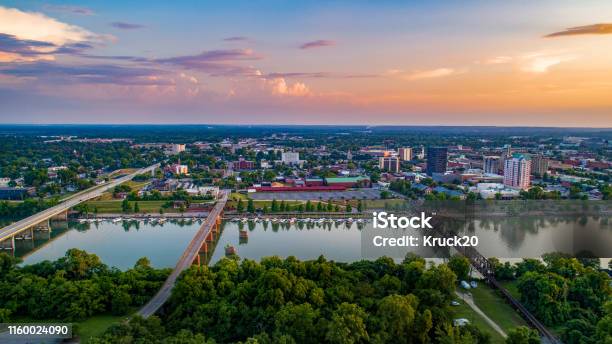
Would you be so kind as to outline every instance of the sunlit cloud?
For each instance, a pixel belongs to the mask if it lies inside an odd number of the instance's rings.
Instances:
[[[484,61],[484,64],[489,65],[514,64],[517,69],[523,72],[540,74],[548,72],[553,67],[565,62],[571,61],[577,59],[578,55],[564,51],[536,51],[513,56],[503,55],[494,57]]]
[[[436,69],[419,71],[406,75],[404,78],[408,80],[413,80],[428,79],[445,77],[457,74],[463,73],[463,71],[459,71],[455,69],[451,68],[438,68]]]
[[[549,71],[549,69],[563,62],[574,60],[577,56],[572,54],[560,53],[537,52],[526,54],[521,56],[519,61],[520,69],[525,72],[536,73],[545,73]]]
[[[0,33],[11,35],[24,40],[32,40],[51,43],[57,46],[61,46],[70,43],[100,41],[106,40],[104,36],[95,34],[83,28],[58,21],[41,13],[33,12],[25,12],[18,9],[2,7],[0,5]]]
[[[485,64],[503,64],[512,62],[513,58],[510,56],[496,56],[496,57],[489,59],[485,61]]]
[[[324,47],[329,46],[333,46],[336,44],[335,41],[327,40],[316,40],[314,41],[306,42],[300,46],[300,49],[304,49],[302,50],[308,49]]]
[[[275,95],[299,96],[307,96],[311,94],[310,90],[304,83],[298,82],[292,84],[288,84],[284,78],[276,78],[271,80],[267,80],[272,89],[272,93]]]
[[[550,38],[563,36],[584,35],[593,35],[612,34],[612,23],[601,23],[597,24],[582,26],[568,28],[562,31],[552,33],[544,36]]]

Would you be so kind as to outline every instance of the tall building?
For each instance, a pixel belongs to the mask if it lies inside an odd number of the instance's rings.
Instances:
[[[282,152],[281,157],[282,163],[284,164],[291,165],[295,165],[300,164],[299,153],[297,152]]]
[[[172,144],[171,149],[171,151],[175,154],[177,154],[181,152],[185,151],[186,147],[186,145],[184,144]]]
[[[532,171],[533,175],[538,176],[542,176],[548,172],[549,164],[550,160],[542,155],[534,155],[536,156],[532,156],[531,163]]]
[[[417,151],[416,156],[419,159],[424,159],[425,157],[425,149],[422,145],[421,147],[419,147]]]
[[[512,152],[511,145],[507,144],[509,145],[504,145],[500,158],[500,169],[502,172],[505,168],[505,161],[508,159],[512,158]]]
[[[483,169],[485,173],[496,174],[498,174],[500,169],[500,157],[496,156],[484,156]]]
[[[399,172],[400,168],[400,161],[398,157],[380,157],[379,160],[379,168],[384,171],[395,172],[395,173]]]
[[[427,160],[426,171],[427,175],[431,176],[435,173],[446,173],[447,163],[448,149],[445,147],[427,147]]]
[[[504,184],[510,187],[524,189],[528,189],[530,186],[531,164],[530,157],[520,154],[513,154],[512,157],[505,160],[504,171]]]
[[[408,147],[398,148],[398,155],[401,161],[408,161],[412,160],[412,148]]]

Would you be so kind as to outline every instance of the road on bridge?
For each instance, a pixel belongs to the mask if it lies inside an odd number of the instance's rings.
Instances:
[[[92,187],[89,192],[84,191],[74,195],[61,203],[31,216],[11,224],[1,229],[0,230],[0,242],[10,238],[31,227],[54,216],[58,215],[83,202],[100,196],[108,190],[131,179],[140,174],[149,173],[159,167],[159,164],[155,164],[139,170],[131,174],[112,180],[105,184]]]
[[[191,266],[199,253],[202,246],[224,208],[228,198],[229,190],[222,190],[219,198],[215,206],[206,219],[180,258],[174,269],[155,296],[145,305],[139,310],[138,314],[143,317],[146,318],[152,315],[166,302],[169,297],[177,279],[180,274]]]

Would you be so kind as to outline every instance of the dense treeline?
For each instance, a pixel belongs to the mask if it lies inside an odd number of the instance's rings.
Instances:
[[[0,322],[8,322],[16,316],[34,319],[56,319],[60,321],[82,320],[92,315],[111,312],[118,315],[127,314],[132,308],[146,303],[157,291],[170,272],[170,269],[152,269],[147,258],[141,258],[132,269],[125,271],[107,267],[97,256],[77,249],[68,250],[65,256],[53,262],[47,261],[21,267],[16,265],[17,261],[12,257],[4,253],[0,253]]]
[[[565,344],[581,344],[612,343],[612,281],[606,272],[600,271],[599,266],[599,259],[579,258],[574,258],[557,253],[543,255],[543,262],[536,259],[526,259],[514,265],[509,263],[501,264],[497,259],[491,259],[495,269],[496,276],[500,281],[516,280],[517,288],[520,293],[520,300],[540,321],[549,326],[560,328],[561,338]]]
[[[184,272],[177,283],[160,319],[135,319],[128,323],[112,327],[103,337],[93,340],[94,343],[115,343],[120,342],[153,343],[239,342],[250,343],[489,343],[490,338],[473,326],[453,327],[450,303],[454,296],[457,277],[451,268],[445,264],[427,267],[424,259],[410,255],[399,265],[389,258],[345,264],[327,261],[321,257],[317,260],[302,262],[291,256],[284,260],[277,257],[263,258],[260,263],[251,260],[223,259],[212,267],[194,267]]]
[[[16,202],[0,201],[0,218],[11,219],[19,219],[27,217],[48,208],[58,204],[58,200],[56,199],[45,200],[41,199],[27,199],[22,202]]]

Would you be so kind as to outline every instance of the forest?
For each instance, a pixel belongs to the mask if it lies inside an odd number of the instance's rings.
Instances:
[[[138,343],[399,343],[490,343],[489,335],[470,325],[459,327],[453,326],[450,302],[454,297],[457,275],[450,266],[464,268],[463,264],[428,266],[423,258],[410,255],[399,265],[389,258],[345,264],[328,261],[323,257],[310,261],[300,261],[293,257],[282,259],[278,257],[263,258],[260,262],[226,258],[211,267],[194,267],[184,272],[174,289],[171,298],[158,317],[146,319],[136,318],[129,322],[111,327],[104,336],[94,339],[93,343],[133,342]]]
[[[46,261],[21,267],[15,258],[5,253],[0,253],[0,322],[6,323],[16,319],[45,320],[51,319],[63,322],[82,320],[93,315],[110,313],[117,315],[129,314],[133,309],[146,303],[160,287],[170,273],[170,269],[153,269],[147,258],[139,259],[133,268],[126,271],[108,267],[97,256],[78,249],[71,249],[66,252],[65,256],[55,261]]]

